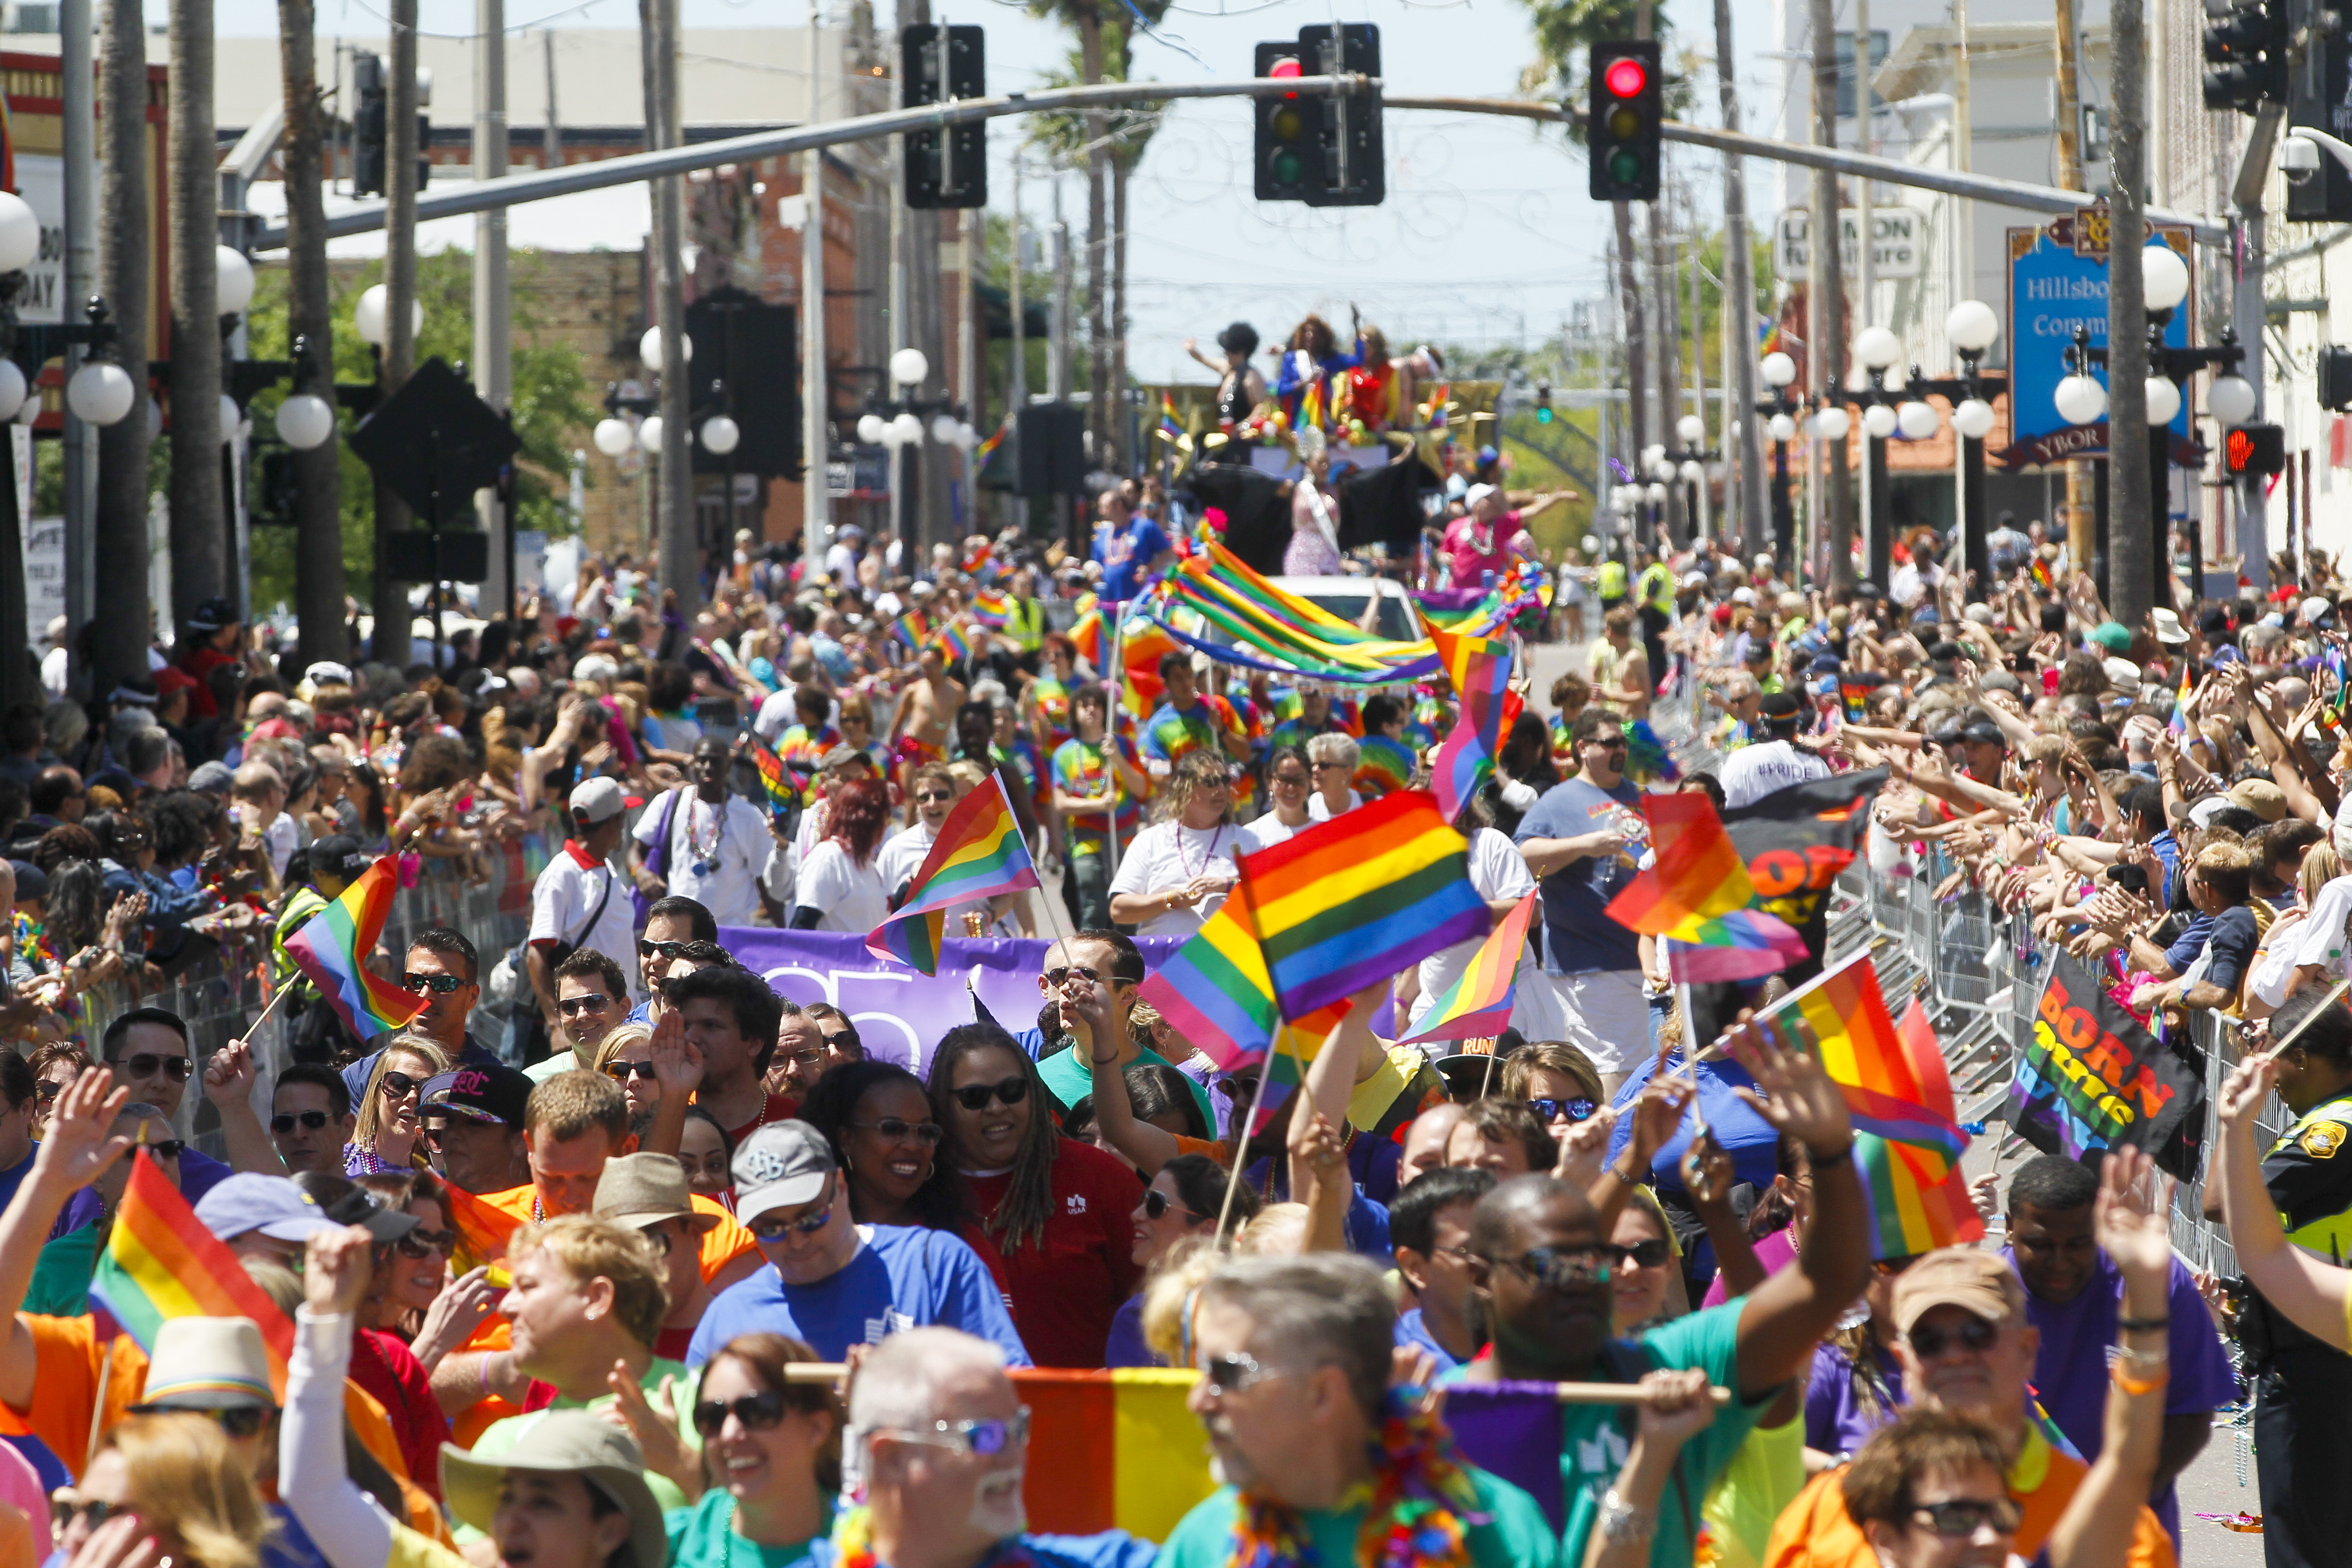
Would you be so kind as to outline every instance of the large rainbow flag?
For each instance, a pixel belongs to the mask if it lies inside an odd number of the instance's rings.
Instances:
[[[967,794],[949,814],[899,908],[867,937],[867,949],[877,956],[904,963],[928,975],[936,974],[945,911],[952,905],[1040,886],[1037,873],[998,773],[992,772],[984,784]]]
[[[1329,1033],[1348,1013],[1346,998],[1286,1024],[1276,1004],[1270,975],[1256,936],[1248,887],[1238,883],[1192,936],[1141,984],[1139,995],[1161,1013],[1180,1035],[1224,1071],[1234,1072],[1277,1054],[1312,1061]]]
[[[1434,798],[1425,791],[1395,792],[1256,853],[1239,856],[1238,864],[1276,997],[1285,1018],[1297,1020],[1434,952],[1487,934],[1489,914],[1468,877],[1465,839],[1440,816]]]
[[[1948,1073],[1932,1028],[1916,1000],[1898,1031],[1888,1015],[1871,959],[1861,953],[1801,986],[1767,1016],[1786,1035],[1791,1013],[1811,1027],[1824,1068],[1846,1099],[1855,1131],[1854,1159],[1872,1213],[1874,1257],[1904,1257],[1978,1239],[1984,1231],[1959,1168],[1969,1137],[1958,1125]]]
[[[257,1323],[270,1356],[273,1385],[282,1403],[287,1363],[293,1347],[294,1325],[243,1268],[235,1254],[197,1219],[193,1207],[143,1150],[133,1150],[130,1178],[106,1244],[97,1258],[89,1290],[93,1309],[149,1352],[164,1321],[180,1317],[243,1317]]]
[[[1457,820],[1463,806],[1490,773],[1512,720],[1509,683],[1512,662],[1509,642],[1500,638],[1464,634],[1442,627],[1423,616],[1423,627],[1436,649],[1456,695],[1459,715],[1454,727],[1441,744],[1432,762],[1432,784],[1441,814],[1450,822]]]
[[[1397,1044],[1492,1037],[1507,1026],[1516,1000],[1513,980],[1520,959],[1528,953],[1527,934],[1539,894],[1531,890],[1496,924],[1457,981],[1433,1003],[1418,1028],[1398,1039]]]
[[[1032,1531],[1087,1535],[1118,1528],[1146,1541],[1165,1540],[1186,1512],[1214,1490],[1202,1429],[1184,1403],[1197,1374],[1190,1369],[1131,1368],[1085,1371],[1022,1368],[1011,1373],[1019,1396],[1031,1412],[1033,1454],[1055,1456],[1052,1463],[1028,1466],[1024,1494]]]
[[[380,938],[399,884],[396,859],[384,855],[351,883],[341,895],[284,941],[283,948],[304,975],[312,982],[357,1038],[363,1041],[402,1027],[424,1011],[426,1002],[365,969],[364,961]]]

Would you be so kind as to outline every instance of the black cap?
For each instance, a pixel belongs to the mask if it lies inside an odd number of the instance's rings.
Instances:
[[[1763,695],[1759,706],[1759,715],[1767,719],[1780,720],[1795,718],[1801,710],[1801,703],[1796,694],[1784,690]]]
[[[46,898],[49,890],[48,879],[46,873],[36,865],[28,861],[11,859],[9,864],[15,876],[15,898],[17,902],[31,902]]]
[[[186,622],[188,629],[199,632],[209,633],[241,623],[235,603],[224,597],[211,597],[200,603]]]
[[[1855,584],[1854,594],[1856,597],[1866,599],[1876,599],[1884,596],[1882,590],[1875,583],[1866,580]]]
[[[321,837],[312,843],[310,852],[310,864],[313,872],[327,871],[348,879],[364,871],[373,863],[373,858],[363,849],[355,836],[337,833]]]
[[[1997,724],[1984,720],[1968,724],[1962,731],[1960,738],[1964,743],[2001,745],[2005,747],[2006,736]]]
[[[2219,606],[2212,606],[2205,610],[2199,617],[2200,631],[2209,636],[2225,634],[2229,628],[2229,620],[2227,611]]]
[[[439,1106],[446,1112],[476,1121],[501,1122],[517,1131],[524,1126],[527,1100],[535,1084],[523,1072],[501,1064],[467,1064],[428,1079],[422,1091],[420,1104],[427,1110]]]
[[[394,1210],[378,1204],[365,1189],[355,1188],[322,1210],[328,1218],[344,1226],[358,1226],[365,1228],[376,1243],[396,1242],[421,1224],[416,1216],[403,1210]]]

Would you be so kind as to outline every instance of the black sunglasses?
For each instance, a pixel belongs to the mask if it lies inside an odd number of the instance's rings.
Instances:
[[[66,1086],[62,1083],[49,1080],[37,1080],[35,1087],[35,1095],[39,1101],[45,1104],[54,1101]]]
[[[1142,1207],[1148,1219],[1156,1221],[1164,1215],[1170,1208],[1179,1206],[1166,1194],[1156,1188],[1146,1189],[1142,1201]],[[1180,1212],[1192,1223],[1204,1223],[1211,1217],[1187,1208],[1180,1208]]]
[[[446,1257],[454,1251],[458,1239],[457,1233],[453,1229],[428,1231],[418,1228],[411,1231],[393,1243],[404,1256],[418,1260],[436,1255]]]
[[[176,1081],[186,1081],[193,1070],[193,1059],[186,1056],[163,1056],[142,1052],[123,1058],[121,1064],[131,1078],[137,1079],[153,1078],[160,1072]]]
[[[583,1011],[603,1011],[612,1005],[613,999],[598,993],[585,995],[562,998],[557,1002],[561,1016],[568,1017]]]
[[[1610,1258],[1614,1267],[1661,1268],[1673,1256],[1668,1243],[1663,1238],[1652,1237],[1633,1245],[1605,1244],[1599,1249]]]
[[[637,944],[640,957],[650,957],[657,954],[665,958],[673,959],[685,955],[687,948],[691,944],[687,941],[669,941],[656,942],[640,939]]]
[[[883,1117],[873,1122],[850,1121],[845,1125],[862,1130],[874,1131],[886,1141],[903,1142],[911,1139],[927,1146],[935,1146],[941,1142],[945,1131],[939,1124],[929,1121],[912,1123],[897,1117]]]
[[[1102,977],[1091,967],[1074,965],[1053,966],[1045,971],[1045,977],[1049,986],[1059,989],[1073,974],[1090,982],[1097,981]]]
[[[604,1075],[616,1080],[625,1080],[632,1078],[643,1079],[649,1081],[656,1079],[655,1065],[649,1060],[633,1062],[615,1059],[606,1063],[604,1068]]]
[[[60,1538],[72,1528],[76,1519],[83,1520],[92,1531],[111,1518],[119,1516],[138,1517],[138,1505],[129,1502],[117,1503],[100,1500],[75,1500],[52,1503],[52,1515],[56,1531]]]
[[[185,1140],[172,1139],[149,1142],[140,1146],[158,1160],[178,1160],[189,1146]]]
[[[1999,1339],[2000,1327],[1980,1318],[1969,1317],[1955,1332],[1930,1325],[1917,1326],[1909,1331],[1906,1337],[1917,1356],[1924,1361],[1937,1357],[1956,1342],[1969,1352],[1981,1352],[1990,1350]]]
[[[425,1080],[397,1070],[386,1070],[379,1080],[379,1089],[384,1098],[398,1100],[420,1089]]]
[[[2014,1534],[2021,1524],[2022,1511],[2019,1504],[2009,1497],[1989,1500],[1955,1500],[1938,1503],[1914,1505],[1910,1521],[1939,1537],[1966,1540],[1988,1527],[1999,1534]]]
[[[707,1440],[718,1437],[730,1414],[745,1430],[759,1431],[771,1430],[779,1425],[788,1405],[782,1391],[770,1390],[740,1396],[732,1401],[710,1400],[696,1402],[692,1409],[692,1422],[698,1433]]]
[[[1580,1123],[1588,1120],[1595,1113],[1597,1107],[1592,1100],[1581,1097],[1567,1099],[1538,1097],[1528,1101],[1541,1121],[1548,1122],[1564,1118],[1572,1122]]]
[[[1015,1076],[993,1084],[971,1085],[951,1090],[953,1098],[965,1110],[977,1112],[985,1110],[992,1099],[1008,1107],[1021,1103],[1026,1097],[1029,1089],[1025,1078]]]
[[[401,983],[404,988],[415,994],[431,993],[445,995],[452,994],[469,983],[459,977],[448,974],[428,974],[414,973],[404,973]]]
[[[312,1131],[320,1131],[328,1125],[331,1119],[327,1112],[317,1110],[309,1110],[298,1113],[278,1113],[272,1116],[269,1125],[271,1132],[281,1134],[292,1133],[298,1124]]]

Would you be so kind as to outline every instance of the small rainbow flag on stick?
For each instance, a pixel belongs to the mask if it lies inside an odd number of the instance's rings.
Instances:
[[[994,628],[1003,628],[1008,624],[1011,615],[1011,603],[1008,595],[992,589],[982,589],[975,595],[971,612],[974,619],[982,625]]]
[[[951,623],[940,630],[936,641],[949,661],[968,660],[974,657],[980,646],[960,623]]]
[[[294,1325],[245,1270],[235,1255],[197,1219],[193,1207],[143,1150],[132,1151],[130,1178],[106,1244],[97,1258],[89,1289],[92,1307],[151,1353],[163,1321],[179,1317],[247,1317],[258,1327],[269,1355],[273,1393],[282,1404],[287,1363],[293,1347]]]
[[[2189,662],[2184,658],[2180,680],[2176,696],[2176,706],[2168,721],[2168,732],[2176,735],[2186,734],[2189,730],[2187,706],[2193,693],[2194,686]]]
[[[1455,691],[1459,706],[1459,719],[1432,760],[1432,783],[1440,813],[1450,822],[1457,820],[1463,806],[1490,773],[1512,716],[1507,713],[1512,658],[1507,640],[1451,632],[1423,617],[1424,630],[1435,647]]]
[[[1160,429],[1172,440],[1183,438],[1188,433],[1180,418],[1171,395],[1163,389],[1161,403]]]
[[[1418,1029],[1395,1042],[1399,1044],[1492,1037],[1507,1026],[1515,1003],[1514,977],[1519,960],[1528,953],[1527,934],[1538,894],[1531,891],[1494,928],[1457,982],[1433,1003]]]
[[[314,984],[357,1038],[365,1041],[404,1026],[425,1010],[425,1000],[392,984],[365,968],[363,960],[379,941],[399,883],[395,860],[389,856],[380,858],[335,900],[284,941],[285,952]]]
[[[1455,942],[1486,935],[1490,916],[1468,878],[1465,839],[1440,816],[1435,800],[1427,791],[1395,792],[1265,849],[1239,857],[1238,865],[1275,994],[1284,1017],[1296,1021]]]
[[[746,748],[761,778],[773,817],[780,821],[788,820],[793,811],[803,804],[798,784],[792,771],[777,752],[755,735],[746,739]]]
[[[929,976],[937,973],[945,911],[952,905],[1040,886],[1038,876],[998,773],[992,773],[985,784],[971,792],[951,810],[911,883],[906,901],[866,938],[866,947],[877,957],[900,961]]]
[[[1641,807],[1650,825],[1654,860],[1616,896],[1605,910],[1609,917],[1628,929],[1643,934],[1663,935],[1744,909],[1756,897],[1752,879],[1708,797],[1697,793],[1646,795]]]

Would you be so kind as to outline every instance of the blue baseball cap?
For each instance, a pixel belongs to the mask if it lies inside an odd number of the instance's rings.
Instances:
[[[339,1228],[317,1202],[289,1177],[241,1172],[231,1175],[213,1186],[194,1205],[196,1216],[215,1237],[225,1242],[257,1230],[273,1239],[299,1243],[322,1231]]]

